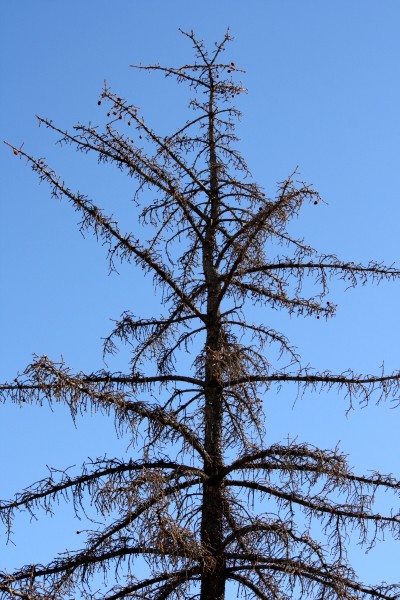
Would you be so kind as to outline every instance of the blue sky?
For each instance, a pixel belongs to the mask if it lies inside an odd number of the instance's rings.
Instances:
[[[250,92],[239,103],[244,116],[239,126],[240,148],[259,184],[272,196],[277,182],[284,178],[298,165],[302,178],[316,187],[328,204],[306,209],[294,227],[322,252],[334,252],[344,259],[367,262],[370,258],[400,264],[399,223],[400,107],[400,5],[398,1],[342,0],[327,2],[304,0],[212,1],[126,1],[113,4],[99,0],[59,2],[22,0],[2,3],[0,33],[3,94],[0,99],[1,137],[36,155],[45,156],[72,188],[83,190],[100,203],[123,202],[129,209],[133,183],[106,168],[98,169],[94,162],[54,145],[55,137],[36,124],[35,113],[66,126],[99,118],[97,100],[104,80],[139,107],[154,127],[166,132],[183,118],[186,94],[160,77],[136,73],[128,65],[157,62],[179,66],[191,59],[191,47],[177,29],[193,30],[208,43],[221,39],[229,25],[235,40],[228,54],[246,72],[242,80]],[[0,269],[2,282],[1,307],[1,380],[13,377],[29,363],[34,352],[57,360],[62,356],[73,369],[88,371],[102,367],[100,339],[110,331],[112,320],[128,309],[139,315],[159,308],[150,280],[146,283],[134,269],[122,268],[120,275],[108,276],[105,252],[90,235],[83,239],[76,225],[78,218],[69,205],[52,200],[45,185],[39,186],[34,174],[2,144]],[[332,299],[340,304],[337,317],[329,322],[271,317],[282,326],[308,362],[320,369],[344,370],[351,366],[358,372],[378,372],[383,361],[388,371],[400,368],[398,352],[400,283],[345,290],[338,284],[332,284]],[[358,409],[345,418],[346,401],[338,395],[308,396],[293,408],[294,390],[288,389],[266,403],[271,444],[289,435],[328,448],[339,443],[359,472],[375,469],[399,474],[399,440],[400,408],[391,410],[390,404]],[[46,475],[46,464],[61,468],[101,454],[115,455],[126,447],[124,440],[115,440],[112,424],[96,416],[80,419],[75,430],[64,409],[0,406],[1,498]],[[36,559],[46,561],[56,552],[78,543],[63,508],[60,517],[26,526],[30,520],[23,516],[17,522],[15,543],[0,551],[9,568]],[[398,579],[399,549],[389,541],[365,557],[354,549],[355,564],[361,576],[373,581]],[[6,538],[0,531],[0,545]]]

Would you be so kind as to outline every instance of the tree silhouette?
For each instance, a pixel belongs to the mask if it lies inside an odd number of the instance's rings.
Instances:
[[[296,384],[300,392],[339,389],[350,399],[368,403],[372,394],[382,400],[399,394],[400,373],[361,376],[352,371],[336,374],[306,367],[284,334],[251,319],[254,304],[315,318],[332,318],[337,307],[326,299],[331,278],[343,279],[347,285],[400,278],[399,269],[372,261],[365,266],[320,253],[288,232],[287,225],[306,203],[316,204],[321,200],[314,188],[299,180],[296,172],[278,185],[275,197],[268,197],[254,180],[236,147],[235,124],[240,114],[231,101],[245,90],[236,78],[241,72],[234,63],[220,62],[229,34],[209,52],[193,33],[181,32],[194,44],[195,61],[182,67],[141,66],[136,69],[159,72],[190,87],[192,117],[170,136],[157,135],[135,107],[105,85],[98,103],[109,107],[106,127],[79,124],[69,133],[45,118],[38,121],[60,135],[63,142],[97,155],[100,162],[112,163],[137,181],[137,201],[148,242],[125,230],[84,194],[71,191],[47,163],[11,145],[15,154],[26,159],[41,181],[49,183],[54,197],[68,200],[81,217],[81,229],[92,232],[107,249],[111,270],[117,260],[142,268],[162,293],[162,315],[139,318],[126,311],[105,341],[105,353],[114,353],[122,342],[131,346],[130,372],[74,373],[63,364],[38,356],[15,381],[1,385],[2,400],[20,403],[65,403],[73,415],[93,408],[114,417],[117,429],[132,443],[139,461],[127,456],[86,461],[77,477],[54,469],[49,476],[0,505],[0,517],[10,532],[15,511],[49,510],[60,498],[72,497],[77,516],[92,502],[98,517],[81,550],[60,555],[47,565],[33,563],[11,573],[0,573],[0,598],[69,598],[78,592],[82,598],[186,599],[223,600],[230,581],[245,598],[271,599],[308,598],[322,599],[399,598],[400,585],[370,585],[359,581],[347,558],[348,532],[358,531],[360,543],[368,547],[386,530],[399,538],[400,514],[382,515],[372,509],[375,496],[380,489],[399,494],[400,481],[379,473],[355,475],[343,454],[292,441],[265,445],[263,397],[289,384]],[[102,593],[91,592],[90,584],[96,574],[105,575]],[[138,556],[148,564],[144,577],[136,567]],[[301,295],[314,285],[315,295]]]

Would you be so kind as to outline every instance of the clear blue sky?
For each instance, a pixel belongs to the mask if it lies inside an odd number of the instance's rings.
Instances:
[[[295,227],[322,252],[334,252],[344,259],[366,261],[372,258],[400,264],[400,188],[397,182],[400,164],[400,1],[338,0],[329,3],[316,0],[198,1],[87,1],[22,0],[2,2],[0,30],[2,91],[0,101],[1,137],[47,159],[72,187],[87,193],[102,205],[111,202],[128,205],[133,194],[132,183],[107,169],[100,170],[83,156],[56,147],[51,133],[36,126],[35,113],[68,127],[79,121],[96,120],[98,113],[97,99],[104,79],[139,106],[153,125],[166,132],[181,119],[186,96],[159,77],[134,73],[129,64],[158,62],[179,66],[192,58],[190,45],[178,34],[178,28],[193,29],[208,42],[221,39],[228,25],[236,39],[230,50],[232,60],[248,72],[242,78],[250,93],[241,100],[240,148],[258,182],[273,196],[274,186],[298,165],[303,178],[315,185],[329,205],[306,211]],[[100,338],[106,335],[123,310],[145,315],[158,306],[150,281],[145,284],[135,269],[122,269],[120,275],[108,277],[104,251],[90,235],[84,240],[77,230],[77,216],[67,204],[53,201],[46,186],[39,186],[35,175],[2,144],[0,269],[1,273],[1,380],[11,378],[30,361],[33,353],[64,359],[74,369],[88,371],[102,367]],[[332,322],[282,319],[281,324],[312,366],[340,371],[352,366],[357,372],[378,372],[383,361],[387,370],[400,369],[399,346],[400,283],[346,291],[338,284],[332,285],[332,299],[339,302],[338,316]],[[345,418],[346,402],[338,395],[307,397],[292,409],[294,390],[288,389],[266,401],[271,444],[289,435],[329,449],[339,443],[359,472],[375,469],[400,475],[400,408],[391,410],[388,404],[355,411]],[[0,498],[6,498],[22,487],[46,475],[46,464],[61,468],[81,462],[86,456],[116,455],[126,447],[124,441],[115,441],[112,423],[98,417],[81,418],[75,430],[64,409],[0,407]],[[44,561],[78,542],[64,508],[60,517],[30,525],[27,517],[18,518],[14,545],[4,549],[5,535],[0,531],[1,558],[9,568],[34,560]],[[361,577],[371,581],[399,579],[400,545],[387,542],[365,557],[354,549],[354,563]],[[124,354],[112,366],[125,369]]]

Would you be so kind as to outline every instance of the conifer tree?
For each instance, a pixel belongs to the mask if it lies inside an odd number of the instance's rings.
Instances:
[[[118,259],[151,276],[162,297],[161,314],[137,317],[125,311],[105,341],[105,353],[114,353],[124,342],[132,347],[130,365],[126,372],[72,372],[65,364],[38,356],[16,380],[1,385],[2,400],[20,403],[65,403],[73,414],[93,409],[114,417],[117,429],[131,442],[132,454],[88,461],[76,475],[54,469],[49,476],[0,504],[0,518],[9,531],[17,510],[46,511],[62,498],[73,498],[77,516],[91,503],[97,511],[97,523],[82,538],[82,549],[58,556],[47,565],[32,563],[10,573],[0,572],[0,599],[128,598],[153,600],[178,599],[224,600],[229,581],[243,597],[263,600],[400,598],[400,585],[362,583],[350,565],[346,551],[349,533],[358,532],[358,541],[368,548],[385,531],[399,538],[400,514],[381,514],[372,504],[380,489],[399,495],[400,482],[389,474],[355,474],[342,453],[295,441],[275,442],[265,434],[266,397],[284,388],[317,391],[341,390],[352,401],[368,403],[373,393],[384,400],[399,394],[400,373],[371,375],[317,371],[305,365],[285,334],[270,327],[266,309],[264,322],[253,322],[255,304],[312,318],[332,318],[337,307],[327,299],[329,282],[336,278],[350,284],[399,279],[399,269],[379,263],[358,264],[319,252],[291,234],[288,225],[306,203],[318,204],[320,194],[292,173],[270,197],[255,183],[237,147],[235,98],[245,90],[239,80],[241,72],[233,62],[223,60],[230,33],[210,50],[192,33],[182,33],[193,43],[195,58],[183,67],[141,66],[135,69],[158,72],[191,88],[190,117],[177,131],[166,136],[157,134],[135,106],[105,85],[98,102],[109,115],[105,127],[77,124],[70,132],[41,117],[38,121],[81,152],[96,154],[99,161],[113,164],[137,182],[137,203],[146,236],[120,225],[87,196],[70,189],[45,161],[11,145],[15,154],[26,159],[41,181],[48,183],[54,197],[67,201],[80,213],[82,230],[92,232],[107,249],[111,270]],[[101,592],[93,591],[89,583],[100,574],[105,576]],[[314,286],[314,295],[301,295]]]

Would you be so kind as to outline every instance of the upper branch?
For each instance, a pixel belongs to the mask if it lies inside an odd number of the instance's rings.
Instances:
[[[354,285],[360,276],[362,284],[366,282],[369,275],[378,281],[385,279],[396,279],[400,277],[400,270],[391,265],[386,266],[379,262],[372,261],[367,265],[358,265],[353,262],[342,262],[335,256],[321,256],[321,262],[303,262],[289,261],[258,265],[239,270],[235,273],[237,277],[258,273],[268,273],[272,271],[287,270],[294,272],[304,270],[309,272],[326,270],[341,273],[343,278],[347,277],[347,281],[351,281]],[[221,274],[221,280],[225,280],[227,275]],[[330,259],[328,262],[324,259]]]
[[[161,283],[166,284],[181,301],[198,317],[204,321],[204,316],[197,308],[190,298],[178,285],[176,281],[165,265],[153,259],[151,252],[147,249],[141,247],[138,241],[134,240],[131,234],[124,235],[120,233],[117,223],[114,222],[89,200],[79,193],[75,194],[68,189],[53,170],[44,165],[42,160],[35,159],[23,151],[19,150],[8,144],[19,154],[25,157],[31,164],[33,170],[39,173],[40,178],[49,182],[52,187],[54,196],[66,196],[76,208],[84,213],[84,226],[93,228],[96,235],[100,235],[111,246],[114,239],[116,242],[111,254],[121,250],[121,256],[134,257],[138,263],[154,272],[158,277]]]

